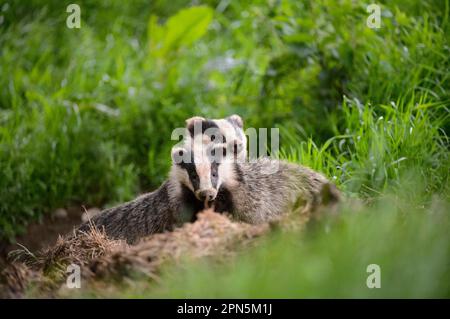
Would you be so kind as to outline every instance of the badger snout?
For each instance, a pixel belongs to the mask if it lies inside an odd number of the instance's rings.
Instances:
[[[205,201],[205,200],[209,201],[213,201],[216,197],[217,195],[217,191],[214,189],[207,189],[205,190],[199,190],[195,192],[196,197],[201,201]]]

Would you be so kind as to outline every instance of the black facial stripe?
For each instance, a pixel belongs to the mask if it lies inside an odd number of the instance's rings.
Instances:
[[[188,168],[186,169],[188,173],[189,178],[194,190],[194,191],[198,190],[200,181],[197,173],[196,168],[194,163],[190,163],[192,164],[188,164]]]
[[[215,121],[207,119],[208,120],[204,120],[200,123],[201,127],[201,134],[204,134],[210,137],[211,141],[217,143],[226,143],[226,138]],[[188,126],[188,130],[192,138],[194,138],[194,133],[200,134],[198,133],[200,132],[195,132],[195,123],[196,122],[192,123]]]
[[[233,146],[233,152],[236,156],[238,154],[240,149],[239,145],[235,142]]]
[[[204,134],[207,129],[212,128],[219,128],[217,124],[212,120],[207,119],[202,121],[201,122],[201,134]],[[191,137],[194,137],[194,131],[195,123],[199,123],[197,122],[192,122],[188,127]]]
[[[216,189],[217,188],[218,178],[218,170],[219,164],[216,162],[212,162],[211,165],[211,177],[210,175],[212,187]]]
[[[205,133],[205,134],[209,136],[211,141],[217,143],[226,143],[226,137],[221,131],[219,128],[215,128],[215,129],[209,131]]]
[[[191,158],[190,163],[180,162],[182,163],[178,164],[181,168],[185,169],[188,174],[189,178],[190,181],[195,192],[199,188],[199,184],[200,182],[199,177],[197,173],[196,168],[194,161],[193,155],[191,152]]]
[[[236,175],[236,179],[241,183],[244,182],[244,175],[241,168],[238,163],[234,163],[234,170]]]

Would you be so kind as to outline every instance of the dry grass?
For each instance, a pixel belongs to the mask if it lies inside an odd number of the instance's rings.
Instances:
[[[269,228],[267,224],[257,226],[241,223],[232,222],[227,217],[208,210],[201,213],[195,223],[187,224],[169,233],[157,234],[144,239],[139,243],[126,249],[119,250],[96,259],[90,266],[90,270],[98,276],[103,276],[107,274],[121,274],[126,273],[126,267],[142,272],[154,278],[161,264],[168,260],[177,262],[186,257],[194,258],[211,257],[228,257],[236,252],[237,248],[242,248],[253,242],[253,240],[267,232]]]
[[[15,252],[12,256],[13,262],[5,268],[2,274],[4,297],[21,297],[33,287],[32,295],[56,296],[61,287],[64,291],[66,268],[69,264],[78,264],[82,269],[83,281],[90,286],[112,279],[122,280],[132,274],[140,273],[158,282],[158,271],[165,262],[178,262],[183,258],[201,258],[206,257],[227,258],[251,244],[258,238],[270,230],[269,224],[255,225],[234,222],[224,215],[215,213],[210,209],[199,214],[197,222],[189,223],[171,232],[156,234],[143,239],[137,244],[131,247],[121,240],[109,240],[103,232],[92,226],[90,232],[78,234],[74,233],[69,236],[58,238],[57,243],[52,247],[42,250],[35,255],[25,249]]]

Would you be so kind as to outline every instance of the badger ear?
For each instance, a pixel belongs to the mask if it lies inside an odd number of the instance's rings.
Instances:
[[[238,115],[236,114],[234,114],[226,118],[228,121],[242,129],[243,127],[243,122],[242,118]]]
[[[173,147],[171,152],[172,162],[175,164],[188,163],[189,159],[189,155],[187,150],[185,148],[181,147]]]

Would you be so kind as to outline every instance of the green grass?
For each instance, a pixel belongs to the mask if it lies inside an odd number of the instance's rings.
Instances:
[[[421,184],[426,185],[427,194],[437,193],[449,194],[449,168],[448,137],[441,132],[443,123],[449,120],[449,114],[444,114],[440,117],[430,117],[430,107],[438,110],[445,105],[438,102],[429,103],[400,100],[386,105],[382,104],[376,106],[366,105],[345,98],[341,106],[344,116],[340,125],[346,130],[337,130],[335,136],[318,147],[311,139],[301,142],[299,133],[286,131],[281,133],[289,142],[289,146],[282,150],[281,156],[289,160],[301,163],[323,172],[328,176],[333,177],[346,193],[369,198],[376,197],[390,186],[395,186],[395,192],[405,187],[405,181],[401,181],[401,177],[414,171]]]
[[[246,127],[279,127],[281,131],[281,156],[321,171],[334,180],[348,197],[363,199],[367,206],[356,209],[362,213],[344,212],[342,220],[333,225],[330,233],[275,235],[266,244],[229,265],[195,265],[169,277],[166,288],[140,292],[145,295],[202,296],[208,292],[213,296],[449,296],[448,282],[449,248],[448,232],[449,180],[450,85],[449,0],[410,1],[402,0],[379,1],[382,8],[382,28],[377,30],[366,27],[366,3],[348,0],[293,1],[200,1],[201,5],[190,9],[192,1],[78,1],[82,11],[82,29],[69,29],[65,26],[66,4],[59,1],[12,1],[0,3],[0,181],[0,239],[9,241],[24,231],[26,225],[62,206],[81,205],[107,206],[133,198],[139,193],[155,188],[164,180],[170,164],[171,132],[193,114],[219,118],[236,112],[244,118]],[[373,260],[379,261],[384,275],[383,290],[369,290],[364,286],[365,265]],[[211,277],[220,284],[210,287]]]
[[[408,196],[399,203],[399,198],[385,198],[371,208],[345,208],[339,220],[326,220],[303,234],[293,233],[276,233],[267,238],[260,246],[244,253],[234,259],[224,262],[198,261],[166,268],[158,284],[136,279],[136,284],[123,287],[114,293],[106,291],[105,296],[120,296],[130,298],[154,297],[177,298],[433,298],[450,297],[449,272],[450,252],[448,248],[450,237],[448,233],[450,222],[448,214],[449,206],[436,198],[431,207],[421,208],[405,203]],[[381,288],[369,289],[366,284],[368,276],[367,267],[372,264],[380,265],[381,281]]]

